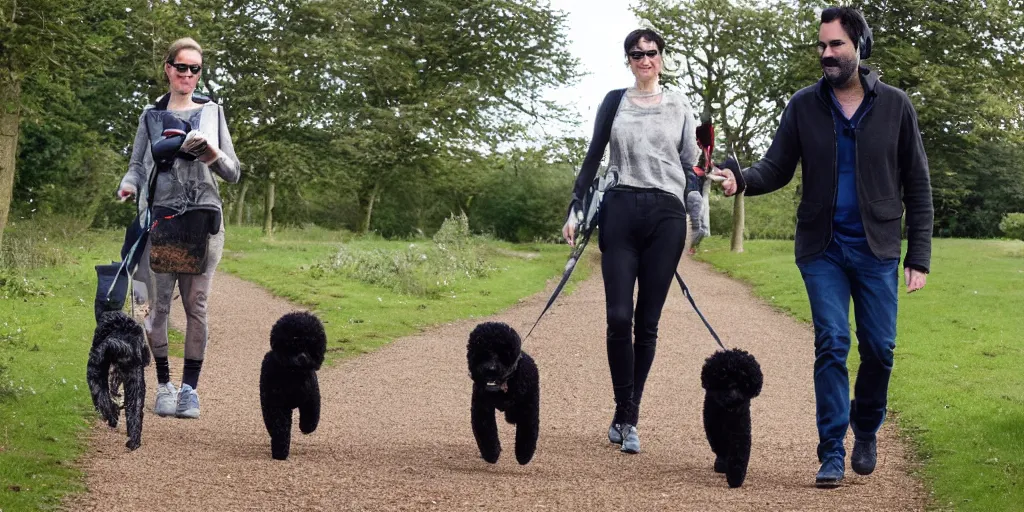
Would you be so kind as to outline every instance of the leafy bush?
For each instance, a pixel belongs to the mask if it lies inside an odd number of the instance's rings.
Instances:
[[[453,289],[459,280],[485,277],[492,270],[482,253],[483,249],[470,234],[467,215],[463,213],[448,218],[434,236],[432,247],[413,243],[401,250],[374,249],[368,250],[356,250],[344,245],[329,261],[312,266],[311,273],[318,274],[339,272],[365,283],[390,289],[397,292],[420,296],[438,296]]]
[[[22,276],[15,275],[13,271],[9,269],[0,268],[0,299],[6,299],[49,295],[49,293],[45,288],[34,281]]]
[[[471,214],[474,230],[493,234],[497,238],[514,242],[532,242],[538,240],[558,240],[565,218],[574,180],[570,166],[527,162],[520,166],[500,170],[487,177],[481,185],[480,193],[472,201]]]
[[[1024,240],[1024,213],[1007,213],[999,224],[999,228],[1006,236],[1020,240]]]

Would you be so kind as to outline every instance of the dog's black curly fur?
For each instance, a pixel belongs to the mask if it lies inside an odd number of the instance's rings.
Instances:
[[[716,456],[714,471],[726,474],[728,485],[733,488],[741,486],[745,479],[751,448],[751,426],[750,401],[761,393],[763,377],[759,364],[751,354],[739,349],[716,352],[706,360],[701,373],[702,388],[706,389],[703,408],[703,416],[706,435],[712,450]]]
[[[501,450],[497,427],[495,410],[504,411],[506,422],[516,425],[515,453],[517,461],[523,465],[529,463],[535,452],[539,431],[539,372],[533,359],[521,349],[521,340],[516,331],[506,324],[497,322],[486,322],[478,325],[470,334],[467,346],[467,360],[473,385],[471,412],[472,430],[482,457],[489,463],[497,463]]]
[[[94,406],[111,428],[117,427],[120,412],[118,407],[111,398],[110,378],[111,368],[124,385],[124,404],[128,438],[126,445],[129,450],[136,450],[141,443],[145,389],[144,368],[150,363],[150,355],[141,325],[122,311],[102,313],[95,331],[87,365],[86,376]]]
[[[316,372],[323,364],[326,348],[326,335],[322,324],[316,316],[307,312],[293,312],[282,316],[272,328],[270,338],[271,349],[265,356],[261,366],[260,385],[260,400],[264,422],[271,439],[271,451],[273,459],[286,460],[289,455],[293,409],[299,408],[299,429],[304,435],[314,432],[320,422],[321,398]]]

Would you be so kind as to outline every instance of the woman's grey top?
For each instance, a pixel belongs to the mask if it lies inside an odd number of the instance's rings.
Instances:
[[[697,163],[699,155],[695,132],[696,122],[691,106],[684,96],[676,92],[665,90],[658,105],[644,106],[634,104],[627,94],[623,96],[612,125],[608,169],[619,173],[619,184],[635,187],[659,189],[676,195],[681,201],[685,201],[686,176],[684,166],[691,167]]]
[[[236,183],[240,177],[240,164],[235,154],[222,107],[209,100],[196,108],[184,111],[169,111],[147,106],[140,117],[127,174],[123,177],[120,186],[133,185],[137,192],[139,212],[146,210],[149,203],[177,211],[196,209],[220,209],[222,205],[215,173],[227,182]],[[220,158],[208,165],[197,159],[192,161],[176,158],[170,171],[157,174],[153,198],[148,198],[150,173],[156,171],[150,145],[162,138],[163,115],[172,114],[189,123],[193,129],[201,129],[209,138],[209,143],[217,146],[220,151]],[[166,101],[160,100],[157,105],[166,105]]]

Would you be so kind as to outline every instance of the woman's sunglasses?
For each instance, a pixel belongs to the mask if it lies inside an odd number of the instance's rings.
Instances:
[[[659,50],[650,50],[646,51],[632,51],[628,52],[629,57],[634,61],[638,61],[642,60],[645,56],[653,59],[655,57],[659,55]]]
[[[196,75],[200,73],[202,66],[197,64],[189,64],[168,62],[169,65],[173,67],[176,71],[180,73],[184,73],[187,71],[191,71],[191,73]]]

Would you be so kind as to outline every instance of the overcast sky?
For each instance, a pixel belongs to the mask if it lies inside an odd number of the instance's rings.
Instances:
[[[564,11],[567,15],[568,40],[564,44],[572,54],[580,60],[581,70],[587,74],[574,86],[551,92],[548,97],[574,108],[579,112],[582,123],[575,135],[590,137],[598,104],[609,90],[631,86],[634,82],[634,78],[624,63],[622,43],[628,33],[639,27],[639,23],[629,10],[630,0],[550,0],[552,8]]]

